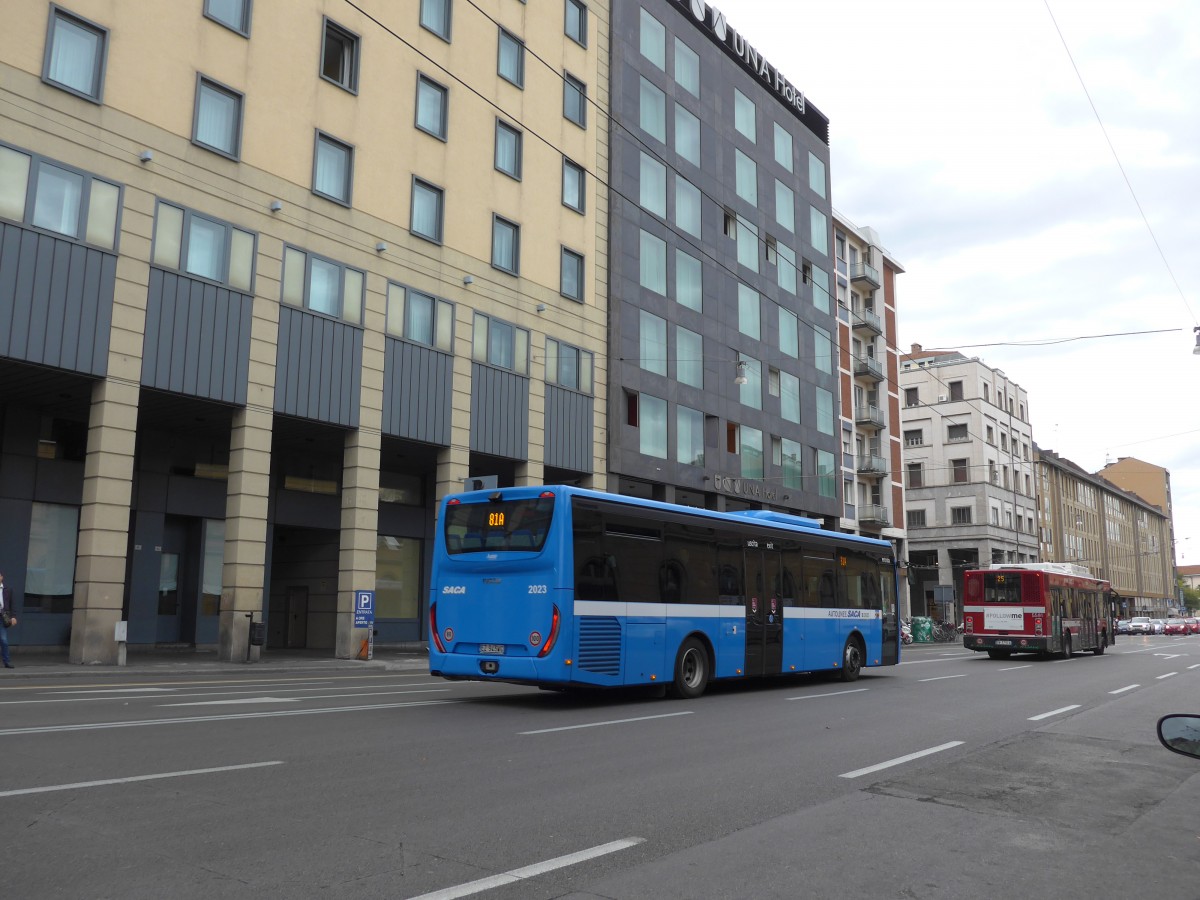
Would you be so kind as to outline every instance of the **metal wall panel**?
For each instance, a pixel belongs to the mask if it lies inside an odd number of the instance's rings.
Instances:
[[[281,413],[347,427],[358,427],[359,421],[363,335],[361,330],[353,326],[300,309],[281,306],[280,312],[274,411]]]
[[[545,465],[589,473],[593,472],[594,397],[547,383],[545,403]]]
[[[529,391],[528,378],[508,371],[477,363],[472,364],[472,393],[470,450],[504,458],[528,460],[528,419]]]
[[[390,435],[448,447],[451,440],[451,402],[453,382],[453,357],[436,349],[389,338],[386,342],[384,388],[383,433]]]
[[[150,273],[141,382],[146,386],[243,406],[246,401],[253,297],[206,282],[152,267]]]
[[[116,255],[9,223],[0,223],[0,355],[20,360],[98,376],[106,375],[115,283]]]

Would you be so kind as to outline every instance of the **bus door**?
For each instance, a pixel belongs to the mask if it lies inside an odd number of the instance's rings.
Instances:
[[[1080,627],[1079,648],[1084,649],[1090,649],[1097,645],[1096,623],[1100,612],[1097,608],[1097,596],[1095,592],[1076,588],[1075,593],[1076,614],[1080,616]]]
[[[781,573],[781,554],[772,542],[749,539],[745,545],[746,663],[745,671],[747,676],[780,674],[782,670],[783,626],[783,599],[780,595]]]

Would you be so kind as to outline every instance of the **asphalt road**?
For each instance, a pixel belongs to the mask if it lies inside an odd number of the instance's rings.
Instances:
[[[541,898],[853,898],[1134,897],[1152,885],[1155,898],[1200,898],[1200,762],[1167,752],[1153,734],[1159,715],[1200,710],[1200,637],[1125,638],[1101,657],[992,661],[949,644],[906,646],[901,667],[869,671],[853,685],[814,676],[716,687],[697,701],[666,701],[641,691],[569,696],[506,685],[444,682],[418,670],[257,671],[252,667],[132,675],[83,669],[70,677],[0,680],[0,892],[6,898],[422,897]]]

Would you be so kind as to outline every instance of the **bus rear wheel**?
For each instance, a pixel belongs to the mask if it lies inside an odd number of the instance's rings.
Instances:
[[[1105,651],[1107,643],[1107,633],[1101,633],[1098,638],[1099,642],[1096,647],[1093,648],[1093,653],[1097,656],[1102,655]]]
[[[677,655],[670,692],[673,697],[684,699],[691,699],[701,696],[706,688],[709,675],[709,660],[708,655],[702,643],[694,637],[684,641]]]
[[[845,682],[852,682],[857,680],[861,672],[864,659],[862,646],[855,636],[847,640],[843,653],[843,663],[841,671],[841,680]]]
[[[1073,652],[1070,632],[1064,632],[1062,638],[1062,654],[1064,659],[1070,659]]]

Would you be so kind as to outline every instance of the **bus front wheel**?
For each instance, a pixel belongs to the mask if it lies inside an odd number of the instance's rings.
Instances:
[[[843,663],[841,671],[841,680],[845,682],[852,682],[857,680],[861,672],[864,659],[862,646],[854,636],[847,640],[843,653]]]
[[[685,699],[692,699],[702,695],[707,686],[709,665],[709,659],[703,644],[694,637],[684,641],[677,655],[670,693],[675,697]]]

